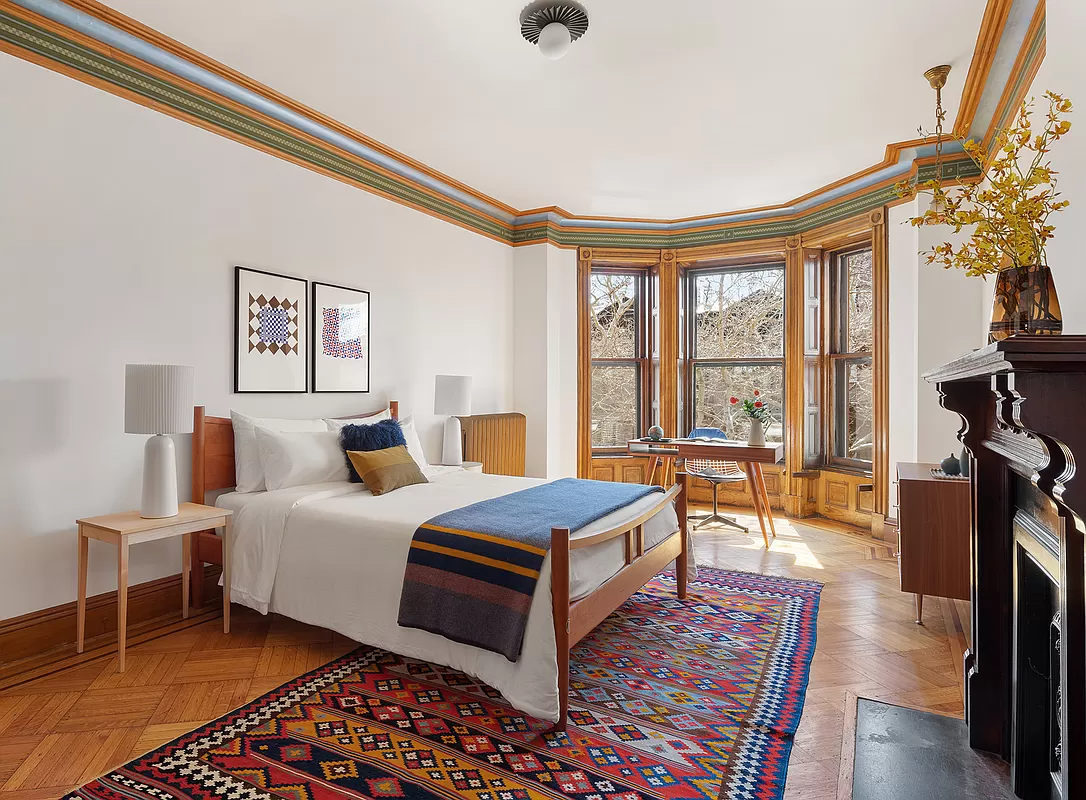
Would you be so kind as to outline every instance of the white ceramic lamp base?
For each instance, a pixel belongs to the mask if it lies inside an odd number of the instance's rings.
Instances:
[[[145,446],[141,508],[140,513],[142,518],[164,518],[176,516],[179,511],[178,506],[175,446],[173,440],[167,435],[159,434],[149,438]]]
[[[450,466],[461,466],[463,462],[462,445],[462,430],[459,418],[455,416],[449,416],[445,421],[442,457],[442,464]]]

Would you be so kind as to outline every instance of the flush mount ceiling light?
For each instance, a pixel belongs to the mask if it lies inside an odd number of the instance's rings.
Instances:
[[[523,9],[520,15],[521,34],[527,41],[538,46],[541,53],[550,60],[561,59],[568,51],[572,42],[582,37],[588,29],[589,22],[587,12],[579,3],[568,0],[537,0]]]

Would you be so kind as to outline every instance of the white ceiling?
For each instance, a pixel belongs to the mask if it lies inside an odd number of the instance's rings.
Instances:
[[[886,143],[915,137],[917,125],[932,126],[934,94],[921,75],[930,66],[947,62],[954,67],[944,96],[950,122],[954,119],[986,0],[668,0],[585,0],[591,28],[562,61],[548,61],[519,36],[518,13],[527,0],[292,0],[107,0],[118,10],[518,210],[557,204],[574,214],[674,218],[783,203],[882,160]]]

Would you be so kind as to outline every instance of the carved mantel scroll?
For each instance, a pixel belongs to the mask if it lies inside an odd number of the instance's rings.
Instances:
[[[1035,714],[1039,697],[1022,686],[1023,644],[1032,623],[1025,610],[1037,607],[1037,586],[1022,584],[1031,569],[1031,536],[1043,541],[1053,556],[1043,560],[1042,596],[1051,598],[1060,627],[1047,685],[1051,687],[1059,741],[1052,744],[1062,753],[1086,753],[1086,576],[1083,517],[1086,512],[1086,480],[1076,464],[1086,458],[1086,336],[1042,337],[1016,336],[977,351],[925,375],[926,380],[937,383],[943,407],[958,413],[962,420],[959,438],[972,455],[972,644],[966,660],[970,741],[974,747],[998,753],[1015,765],[1015,791],[1028,795],[1051,770],[1064,798],[1086,797],[1086,759],[1057,758],[1050,767],[1038,768],[1031,750],[1030,712]],[[1047,528],[1025,524],[1039,508]]]

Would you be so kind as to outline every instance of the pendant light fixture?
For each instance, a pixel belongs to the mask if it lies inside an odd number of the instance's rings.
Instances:
[[[936,151],[935,176],[937,180],[942,180],[942,154],[943,122],[945,118],[945,112],[941,103],[941,90],[945,85],[951,69],[950,65],[940,65],[929,69],[924,74],[930,85],[936,92],[936,108],[935,112],[936,124]],[[945,213],[945,204],[934,192],[929,208],[937,214]]]
[[[588,16],[583,6],[572,0],[537,0],[523,9],[520,15],[521,34],[530,43],[537,46],[542,54],[547,58],[553,60],[561,59],[569,50],[572,43],[582,37],[588,29]]]

